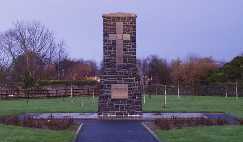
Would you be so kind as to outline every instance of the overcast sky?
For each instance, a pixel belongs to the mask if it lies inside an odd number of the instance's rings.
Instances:
[[[138,15],[137,22],[137,52],[139,59],[149,55],[154,54],[169,60],[178,57],[185,59],[188,55],[207,56],[211,56],[218,60],[227,61],[243,52],[243,0],[0,0],[0,33],[11,27],[16,20],[33,21],[39,21],[44,24],[54,32],[58,38],[64,40],[67,45],[67,53],[73,58],[79,58],[90,59],[98,61],[102,61],[102,14],[109,12],[133,12]]]

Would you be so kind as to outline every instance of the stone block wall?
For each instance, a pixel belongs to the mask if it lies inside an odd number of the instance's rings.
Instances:
[[[137,68],[136,63],[136,15],[132,14],[124,13],[114,13],[103,15],[103,49],[104,55],[103,59],[104,63],[104,68],[103,73],[101,77],[101,93],[99,97],[98,113],[101,119],[139,119],[142,114],[142,100],[140,83],[140,79]],[[119,96],[114,99],[112,95],[112,87],[114,84],[123,86],[127,85],[128,94],[127,98],[121,97],[119,100]],[[118,23],[123,27],[117,28]],[[122,28],[122,33],[117,32]],[[111,34],[114,38],[110,38]],[[123,42],[118,44],[117,42]]]

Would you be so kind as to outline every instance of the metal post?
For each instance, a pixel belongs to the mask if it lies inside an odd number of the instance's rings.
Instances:
[[[178,80],[178,98],[180,98],[180,85]]]

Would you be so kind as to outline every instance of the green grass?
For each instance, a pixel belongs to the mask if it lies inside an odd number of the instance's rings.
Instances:
[[[166,108],[163,108],[164,96],[154,96],[150,99],[146,95],[146,102],[143,106],[143,110],[146,112],[159,112],[163,111],[174,112],[222,112],[231,113],[238,116],[243,118],[243,98],[239,98],[237,101],[234,97],[225,98],[223,97],[219,97],[197,96],[183,96],[178,99],[177,96],[167,96],[167,104]],[[21,99],[17,100],[0,100],[0,116],[7,115],[17,115],[17,114],[34,112],[38,113],[51,112],[97,112],[98,109],[97,104],[97,96],[94,101],[91,97],[76,97],[72,98],[68,97],[67,98],[39,99],[31,99],[27,105],[26,100]],[[243,138],[243,126],[236,127],[227,126],[223,127],[206,127],[178,129],[177,130],[165,131],[158,130],[157,133],[159,137],[163,140],[167,140],[170,142],[212,142],[210,141],[219,142],[241,142]],[[69,131],[54,131],[33,129],[27,128],[23,128],[12,126],[0,125],[0,142],[46,142],[70,142],[73,136],[73,132]]]
[[[186,128],[173,130],[165,131],[161,130],[157,130],[156,133],[159,138],[161,141],[162,142],[242,142],[243,140],[243,126],[213,126],[211,127],[204,127],[190,128]]]
[[[97,99],[96,97],[93,103],[93,97],[72,97],[74,98],[67,97],[69,98],[65,98],[41,99],[31,99],[27,105],[26,100],[21,99],[17,100],[0,100],[0,116],[7,115],[14,115],[24,113],[37,112],[35,113],[54,112],[96,112],[97,110]]]
[[[146,96],[146,102],[144,106],[143,105],[143,110],[146,112],[156,111],[181,112],[221,112],[230,113],[239,117],[243,117],[243,97],[239,97],[237,101],[235,97],[227,97],[229,98],[214,96],[182,96],[178,99],[177,96],[167,96],[167,103],[166,108],[162,107],[164,106],[164,96],[153,96],[150,100],[148,96]]]
[[[241,97],[237,100],[233,97],[223,98],[225,97],[209,96],[181,96],[178,100],[177,96],[167,96],[167,104],[166,108],[163,107],[164,97],[162,96],[154,96],[150,99],[146,95],[146,102],[142,109],[146,112],[152,112],[150,111],[157,112],[163,111],[174,112],[222,112],[231,113],[235,115],[243,118],[243,97]],[[76,97],[72,98],[68,97],[63,99],[64,98],[42,99],[33,99],[29,101],[29,104],[26,103],[26,100],[20,99],[22,100],[0,100],[0,115],[11,115],[24,113],[29,112],[38,112],[42,113],[47,112],[97,112],[98,108],[97,103],[97,97],[95,97],[94,103],[92,97]]]
[[[0,142],[71,142],[73,138],[74,133],[70,131],[58,131],[44,130],[27,128],[23,128],[15,126],[12,126],[0,125]]]

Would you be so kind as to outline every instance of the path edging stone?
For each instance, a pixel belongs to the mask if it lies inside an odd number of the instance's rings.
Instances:
[[[76,131],[75,130],[75,135],[73,141],[71,142],[76,142],[78,138],[79,134],[79,133],[81,130],[83,126],[83,124],[82,122]]]
[[[160,140],[156,134],[143,122],[142,124],[149,133],[154,137],[157,142],[160,142]]]

